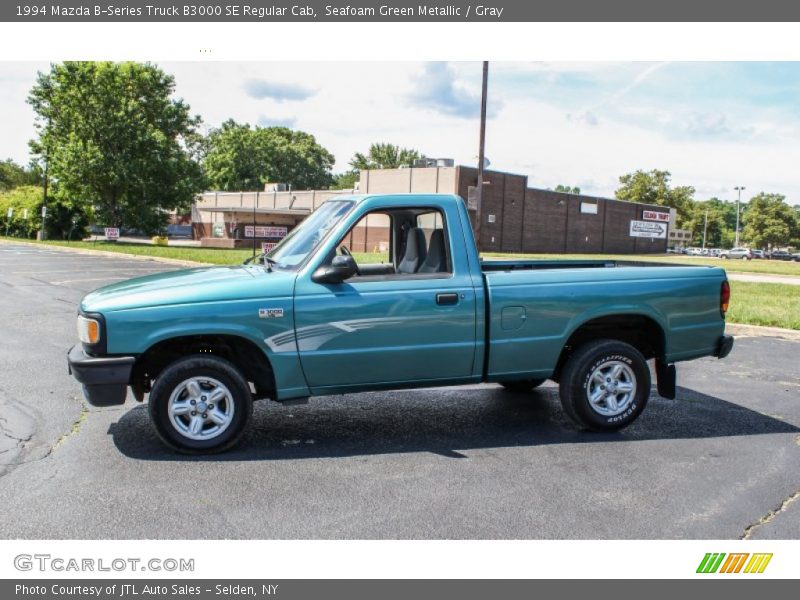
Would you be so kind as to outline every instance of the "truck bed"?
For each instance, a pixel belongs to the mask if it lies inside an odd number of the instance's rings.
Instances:
[[[649,323],[665,340],[664,356],[669,363],[713,354],[715,346],[724,329],[724,321],[720,312],[720,290],[726,274],[719,267],[651,262],[600,259],[575,260],[483,260],[481,266],[488,296],[489,346],[488,376],[502,378],[548,378],[563,348],[577,329],[587,323],[613,319],[618,330],[629,327],[640,330]]]
[[[545,259],[513,260],[501,260],[487,259],[481,260],[481,268],[483,272],[515,271],[524,270],[578,269],[634,267],[694,267],[706,265],[677,264],[673,263],[638,261],[624,261],[605,259],[594,259],[550,260]]]

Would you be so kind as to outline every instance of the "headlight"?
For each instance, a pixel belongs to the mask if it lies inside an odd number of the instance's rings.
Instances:
[[[95,319],[85,317],[82,315],[78,316],[77,324],[78,336],[81,342],[90,345],[96,344],[100,339],[101,332],[100,329],[100,322]]]

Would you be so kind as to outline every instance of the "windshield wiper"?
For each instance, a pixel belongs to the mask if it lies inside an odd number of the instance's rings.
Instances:
[[[264,264],[267,269],[268,273],[272,271],[271,265],[281,266],[280,265],[276,260],[275,260],[269,257],[265,254],[262,254],[262,259]]]
[[[272,271],[271,265],[275,265],[280,267],[280,263],[273,259],[269,257],[263,251],[261,254],[247,258],[242,264],[248,265],[252,263],[258,263],[260,262],[264,264],[268,272]]]

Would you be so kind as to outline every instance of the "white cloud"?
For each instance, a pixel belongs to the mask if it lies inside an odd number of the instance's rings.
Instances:
[[[26,101],[29,92],[35,83],[37,71],[46,71],[50,66],[46,63],[18,62],[0,62],[0,160],[11,158],[22,164],[26,164],[29,160],[28,140],[34,138],[36,133],[33,125],[35,114]]]
[[[786,115],[785,108],[765,102],[743,108],[706,102],[707,90],[692,88],[678,101],[664,99],[654,85],[670,74],[670,84],[681,86],[681,63],[674,64],[668,69],[639,63],[491,63],[489,105],[502,98],[503,108],[487,125],[487,153],[495,169],[529,174],[531,186],[552,187],[560,183],[580,186],[585,193],[612,195],[620,175],[638,169],[670,169],[675,184],[696,186],[699,198],[712,195],[732,198],[734,185],[747,185],[748,192],[773,191],[787,194],[792,202],[800,204],[800,184],[796,176],[796,157],[800,155],[800,119]],[[223,62],[159,63],[177,79],[177,93],[204,119],[206,128],[216,127],[229,118],[252,124],[289,124],[312,134],[336,156],[335,171],[346,171],[350,157],[375,142],[389,142],[415,148],[431,156],[452,157],[460,164],[474,164],[478,142],[478,114],[466,110],[460,92],[474,104],[480,91],[480,63],[448,63],[445,83],[427,88],[458,104],[451,111],[469,116],[455,117],[445,103],[436,110],[423,110],[408,101],[428,68],[424,63],[376,62],[304,62],[282,63]],[[38,70],[48,65],[0,62],[0,160],[8,156],[27,163],[27,140],[34,136],[32,111],[24,101]],[[273,97],[254,98],[243,88],[246,82],[256,80],[316,91],[301,101],[282,102]],[[571,109],[545,85],[549,76],[593,84],[592,92],[574,97]]]
[[[315,94],[315,90],[304,86],[289,83],[270,81],[262,79],[250,79],[244,83],[244,89],[248,96],[257,99],[271,99],[278,102],[291,101],[300,101],[308,99]]]
[[[412,89],[408,96],[409,101],[418,108],[425,110],[432,110],[447,116],[451,116],[463,118],[474,118],[480,116],[481,102],[480,88],[476,93],[471,90],[462,82],[458,80],[456,71],[445,62],[431,62],[424,65],[421,73],[412,76]],[[487,116],[491,118],[496,115],[502,103],[495,99],[490,106],[487,102]]]

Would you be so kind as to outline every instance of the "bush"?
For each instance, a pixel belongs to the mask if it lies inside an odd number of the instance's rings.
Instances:
[[[41,226],[41,209],[43,194],[41,187],[31,186],[22,186],[0,193],[0,233],[16,237],[33,238]],[[11,218],[7,217],[9,208],[13,209],[13,214]]]
[[[81,240],[87,236],[91,220],[91,209],[84,204],[70,201],[57,197],[48,201],[48,209],[46,222],[48,239]]]
[[[43,202],[43,189],[37,186],[21,186],[8,191],[0,193],[0,234],[5,235],[7,224],[9,236],[33,239],[41,227],[41,209]],[[48,239],[81,239],[86,236],[91,216],[91,210],[82,203],[74,202],[57,197],[48,198],[48,209],[46,222]],[[11,219],[7,217],[9,208],[14,209]]]

